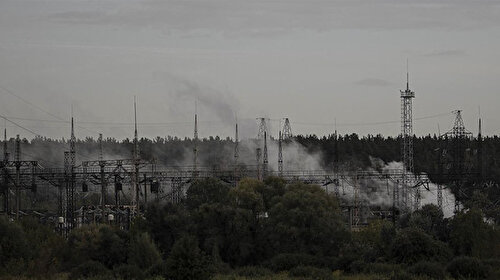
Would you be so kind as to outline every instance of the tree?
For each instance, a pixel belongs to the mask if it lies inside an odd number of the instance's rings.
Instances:
[[[205,253],[201,251],[195,238],[191,236],[186,236],[176,241],[166,262],[166,267],[168,275],[174,280],[195,280],[199,279],[202,280],[209,279],[213,273],[212,269],[211,269],[209,260]]]
[[[31,253],[29,249],[28,241],[22,228],[18,224],[11,222],[0,216],[0,268],[5,269],[12,273],[17,274],[25,270],[25,264],[30,258]],[[10,270],[14,270],[14,267],[16,271],[9,271]]]
[[[162,252],[167,256],[176,240],[187,234],[189,234],[194,231],[193,219],[192,219],[191,215],[183,205],[176,205],[169,203],[162,207],[157,204],[151,205],[146,212],[146,227],[151,236]]]
[[[484,222],[484,217],[480,210],[473,208],[467,212],[463,212],[456,214],[450,224],[450,245],[456,255],[463,255],[481,258],[492,258],[500,256],[500,230],[493,228]]]
[[[267,231],[266,234],[269,240],[271,248],[277,253],[293,253],[298,252],[308,254],[324,256],[336,256],[342,244],[349,236],[346,230],[340,214],[340,210],[336,198],[327,194],[320,187],[313,185],[308,185],[301,183],[295,183],[288,186],[286,193],[278,199],[269,212],[269,217],[265,223]]]
[[[156,246],[147,233],[141,233],[134,237],[133,237],[130,243],[128,255],[128,263],[136,266],[143,270],[146,270],[162,261],[161,255],[159,251]]]
[[[447,229],[442,210],[435,205],[431,204],[427,204],[420,209],[412,213],[410,217],[409,216],[408,226],[418,228],[437,239],[444,241],[448,240],[447,239]]]
[[[393,242],[391,249],[392,256],[395,261],[399,263],[415,263],[421,261],[447,261],[451,256],[451,252],[445,243],[435,240],[429,235],[425,233],[420,229],[416,228],[405,228],[398,232]]]
[[[193,183],[189,188],[186,193],[187,198],[186,203],[189,209],[194,209],[206,203],[226,203],[228,200],[229,186],[214,178],[205,178],[207,179],[198,180]]]
[[[68,239],[67,263],[70,267],[90,260],[99,262],[106,266],[109,269],[118,264],[126,263],[128,242],[128,235],[123,231],[114,229],[107,225],[88,225],[73,231]]]

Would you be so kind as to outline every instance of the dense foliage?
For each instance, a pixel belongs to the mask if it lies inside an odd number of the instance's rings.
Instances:
[[[222,279],[222,275],[233,275],[233,280],[237,277],[269,277],[274,274],[300,279],[334,279],[339,273],[380,275],[378,279],[443,279],[447,277],[461,278],[496,279],[500,274],[500,231],[495,225],[485,222],[484,213],[478,208],[467,209],[446,220],[439,209],[432,205],[427,205],[396,223],[380,220],[358,231],[348,232],[345,218],[334,195],[328,194],[319,187],[298,182],[287,182],[278,178],[268,178],[263,182],[245,178],[235,188],[212,178],[193,182],[181,204],[152,204],[143,216],[135,219],[130,230],[126,232],[113,225],[87,225],[76,229],[64,240],[54,229],[27,217],[15,222],[0,218],[0,278],[15,276],[70,279],[86,278],[105,279],[211,279]]]

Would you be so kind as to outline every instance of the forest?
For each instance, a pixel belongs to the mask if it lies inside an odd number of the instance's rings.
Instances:
[[[151,204],[143,216],[136,217],[127,232],[112,224],[91,224],[76,229],[65,239],[50,227],[30,218],[24,218],[14,222],[0,218],[0,274],[2,279],[403,279],[500,279],[500,232],[497,225],[485,219],[483,211],[473,205],[450,218],[443,218],[443,214],[435,205],[425,205],[415,212],[400,217],[396,223],[382,220],[374,222],[358,231],[349,232],[336,197],[317,186],[285,181],[279,178],[270,177],[262,181],[243,179],[236,188],[214,179],[198,180],[190,186],[181,204]]]
[[[213,179],[196,180],[188,188],[180,204],[151,202],[143,215],[135,217],[127,231],[112,223],[86,225],[74,230],[65,238],[50,225],[28,217],[15,221],[0,217],[0,279],[9,279],[279,279],[500,279],[499,178],[500,138],[487,136],[481,143],[482,158],[477,139],[469,139],[463,156],[468,176],[461,196],[462,210],[451,217],[445,218],[442,211],[434,205],[423,205],[419,210],[400,216],[397,221],[377,220],[356,231],[350,231],[339,201],[335,195],[318,186],[269,177],[263,181],[247,178],[242,180],[235,186]],[[374,157],[387,163],[400,161],[400,139],[380,136],[360,137],[353,134],[336,137],[297,136],[285,142],[284,157],[292,157],[292,151],[300,159],[307,155],[318,161],[314,167],[370,168]],[[161,138],[140,140],[140,154],[143,159],[154,159],[166,166],[190,163],[193,139]],[[446,181],[439,177],[440,153],[445,145],[436,136],[415,137],[415,172],[426,172],[434,180]],[[37,138],[22,141],[23,155],[49,166],[60,164],[62,151],[67,148],[67,141]],[[230,139],[215,138],[200,139],[200,161],[205,165],[230,165],[233,161],[234,142]],[[132,148],[131,140],[104,139],[103,147],[106,157],[128,157]],[[97,140],[89,138],[77,142],[80,160],[97,158],[99,149]],[[240,145],[242,163],[253,164],[255,140]],[[270,146],[275,145],[276,139],[269,139]],[[289,162],[284,168],[300,163]],[[8,144],[13,147],[13,138]]]

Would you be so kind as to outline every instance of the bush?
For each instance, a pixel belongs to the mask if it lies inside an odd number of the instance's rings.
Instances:
[[[453,278],[463,278],[482,279],[488,277],[489,273],[489,267],[483,264],[479,259],[470,257],[457,257],[448,264],[447,270]]]
[[[363,272],[373,274],[386,275],[390,275],[396,272],[398,272],[402,271],[401,266],[399,265],[387,263],[367,263],[369,264],[365,264],[363,271]]]
[[[435,261],[440,261],[447,260],[451,256],[451,252],[445,243],[435,240],[420,229],[411,228],[407,228],[399,231],[391,247],[392,256],[395,261],[399,263],[405,263],[410,264],[422,261],[426,261],[430,260]]]
[[[22,272],[25,269],[22,267],[18,267],[19,264],[25,264],[25,261],[29,261],[30,257],[30,251],[29,244],[24,231],[17,223],[13,223],[2,217],[0,217],[0,267],[4,267],[9,273],[10,268],[20,268]],[[8,263],[11,267],[5,267]],[[17,271],[11,271],[16,273],[17,275]]]
[[[392,273],[389,279],[392,280],[409,280],[413,279],[412,275],[403,270],[398,270],[400,271],[394,271],[396,272]]]
[[[125,264],[114,268],[113,273],[114,271],[114,275],[117,279],[128,280],[141,280],[145,278],[145,276],[142,270],[138,267],[134,265],[129,265]]]
[[[130,244],[129,251],[128,264],[134,265],[143,270],[147,270],[152,266],[162,261],[161,255],[159,251],[156,246],[147,233],[140,233],[132,239]]]
[[[247,277],[254,277],[267,276],[272,274],[272,271],[266,268],[259,266],[246,266],[236,269],[236,271],[235,271],[237,275]]]
[[[266,267],[276,272],[282,271],[286,271],[298,266],[322,266],[318,265],[319,261],[316,257],[306,254],[280,254],[275,256],[270,260],[266,263]]]
[[[445,272],[443,267],[440,263],[432,262],[419,262],[412,266],[408,269],[409,272],[415,275],[428,277],[432,279],[445,279]]]
[[[98,262],[94,261],[88,261],[84,263],[83,263],[75,268],[71,271],[70,279],[77,279],[94,277],[99,276],[105,276],[110,275],[110,273],[108,269],[102,264]]]
[[[314,267],[308,266],[299,266],[290,270],[288,275],[291,277],[304,277],[311,278],[317,280],[333,280],[333,274],[330,270],[326,269],[322,269]]]
[[[213,274],[213,268],[207,256],[199,249],[197,240],[195,238],[187,236],[189,237],[184,237],[176,241],[166,262],[167,273],[170,279],[177,280],[193,280],[198,279],[202,280],[209,279]]]
[[[167,268],[165,263],[164,262],[160,262],[150,267],[147,272],[147,276],[152,278],[155,277],[162,277],[167,278]]]

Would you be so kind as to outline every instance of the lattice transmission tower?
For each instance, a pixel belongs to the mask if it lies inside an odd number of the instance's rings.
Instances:
[[[402,205],[399,205],[402,209],[404,213],[410,210],[409,200],[410,198],[410,191],[412,187],[412,175],[414,171],[413,148],[413,125],[412,102],[415,97],[415,93],[409,89],[409,75],[407,70],[407,79],[406,88],[404,91],[400,91],[401,95],[401,135],[402,141],[401,152],[403,164],[403,171],[404,175],[402,181],[402,200],[401,198]],[[414,208],[418,208],[420,203],[420,194],[419,189],[417,186],[414,191],[415,195]],[[396,199],[399,200],[399,193],[396,194]]]
[[[290,139],[292,136],[292,131],[290,123],[289,118],[284,118],[284,123],[282,131],[282,136],[284,140]]]

